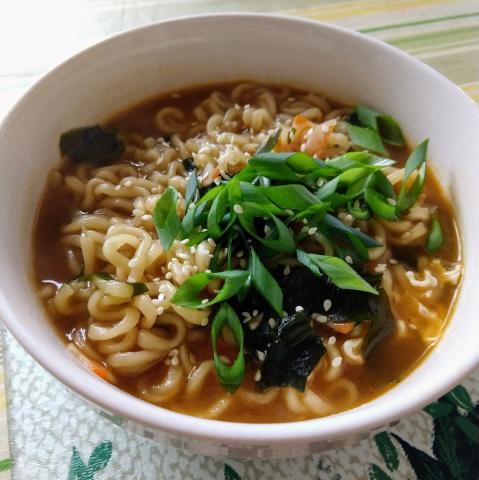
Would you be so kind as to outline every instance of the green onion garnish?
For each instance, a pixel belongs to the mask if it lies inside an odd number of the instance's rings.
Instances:
[[[436,213],[432,218],[430,231],[428,237],[426,241],[425,247],[427,251],[432,252],[438,250],[443,244],[444,238],[441,226]]]
[[[169,186],[163,193],[156,203],[153,213],[153,222],[163,247],[166,252],[168,250],[178,234],[181,225],[176,208],[178,194],[174,187]]]

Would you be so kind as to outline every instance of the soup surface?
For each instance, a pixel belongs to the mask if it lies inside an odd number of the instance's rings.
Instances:
[[[198,88],[152,99],[115,116],[101,127],[80,128],[61,135],[62,163],[52,172],[40,207],[34,237],[34,270],[39,293],[54,326],[72,351],[94,374],[137,397],[173,410],[203,417],[245,422],[286,422],[323,416],[349,409],[375,398],[409,374],[439,340],[453,306],[462,273],[459,241],[451,206],[425,160],[427,141],[410,152],[394,119],[364,107],[342,107],[315,93],[282,86],[241,83]]]

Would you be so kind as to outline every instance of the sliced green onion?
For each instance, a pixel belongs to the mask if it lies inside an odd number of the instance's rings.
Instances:
[[[216,237],[222,234],[222,228],[220,225],[229,207],[228,196],[228,191],[224,188],[214,199],[213,201],[207,217],[207,226],[208,232],[211,237]]]
[[[378,295],[378,291],[367,282],[352,268],[345,261],[338,257],[314,254],[310,254],[298,249],[297,254],[298,261],[308,267],[314,273],[319,276],[318,273],[327,275],[333,284],[342,289],[361,291]]]
[[[380,171],[375,171],[369,178],[364,191],[364,200],[371,210],[377,215],[387,220],[393,221],[397,219],[396,195],[391,184],[385,175]]]
[[[274,134],[269,136],[266,142],[257,149],[256,154],[266,153],[272,151],[276,145],[279,138],[281,134],[281,129],[278,129]]]
[[[283,209],[302,210],[317,203],[318,199],[308,190],[304,186],[296,184],[289,185],[284,185],[269,187],[259,187],[258,190],[265,196],[279,207]]]
[[[241,270],[231,270],[227,271],[212,273],[202,272],[194,274],[183,283],[176,291],[171,300],[172,303],[186,308],[197,309],[205,308],[228,299],[235,295],[241,288],[244,284],[249,276],[249,272]],[[211,281],[217,279],[225,280],[218,293],[212,299],[201,299],[199,295]]]
[[[251,265],[250,269],[251,275],[251,280],[254,287],[261,295],[274,309],[279,315],[282,315],[283,307],[283,294],[281,289],[276,281],[263,264],[253,248],[251,248],[250,252]]]
[[[245,361],[243,348],[244,340],[244,336],[241,323],[236,313],[227,303],[223,303],[214,317],[211,328],[211,337],[214,359],[214,363],[217,377],[224,388],[228,393],[234,393],[241,384],[243,380],[245,371]],[[217,349],[217,340],[224,326],[228,326],[234,337],[238,347],[238,352],[236,358],[232,364],[228,365],[223,362]]]
[[[441,226],[436,214],[434,215],[431,222],[431,227],[428,238],[427,238],[425,246],[426,250],[430,252],[438,250],[442,246],[444,242],[444,238]]]
[[[324,232],[328,237],[338,235],[348,238],[348,234],[358,238],[365,246],[369,248],[383,246],[378,241],[360,231],[353,228],[344,224],[338,219],[330,214],[326,214],[320,223],[319,227],[320,231],[324,229]]]
[[[381,169],[385,167],[393,165],[396,163],[394,160],[377,156],[365,151],[361,152],[349,152],[325,162],[327,166],[343,171],[355,167],[367,167],[371,169]]]
[[[364,205],[361,205],[358,200],[354,201],[349,201],[348,204],[348,210],[351,215],[356,219],[361,220],[368,220],[370,217],[370,212],[368,208]]]
[[[85,276],[84,279],[92,281],[103,293],[122,298],[130,298],[147,292],[148,288],[146,284],[139,282],[124,282],[116,280],[108,273],[104,272],[95,272]]]
[[[269,178],[272,180],[277,180],[298,182],[304,179],[303,175],[314,171],[321,167],[312,157],[300,152],[289,152],[277,153],[271,152],[269,153],[261,153],[253,156],[248,163],[253,168],[261,175]]]
[[[379,133],[384,141],[389,144],[400,147],[404,146],[405,144],[404,138],[401,130],[395,119],[389,115],[375,111],[362,105],[360,105],[355,108],[355,113],[361,126],[370,128]]]
[[[188,210],[188,205],[189,207],[190,202],[194,200],[194,198],[199,191],[198,188],[199,184],[198,180],[197,171],[195,167],[190,174],[186,187],[185,196],[186,210]]]
[[[348,134],[351,140],[351,143],[354,147],[364,149],[376,153],[380,155],[388,155],[388,153],[382,142],[382,141],[378,133],[373,130],[369,128],[360,127],[347,123]]]
[[[424,186],[426,174],[426,159],[428,144],[428,138],[419,144],[409,157],[405,165],[403,179],[398,198],[397,205],[398,212],[401,213],[412,207],[416,202]],[[417,171],[417,175],[412,185],[408,187],[406,185],[409,178],[415,170]]]
[[[240,205],[244,213],[238,215],[238,219],[243,229],[266,246],[276,251],[293,253],[295,250],[295,241],[293,235],[286,225],[277,217],[260,208],[257,205],[244,203]],[[254,221],[255,217],[265,217],[263,216],[269,217],[273,223],[270,233],[266,234],[266,236],[262,236],[257,233]]]
[[[177,236],[179,232],[181,224],[177,212],[176,207],[178,194],[174,187],[169,186],[163,193],[156,203],[153,213],[153,222],[164,250],[167,251]]]
[[[305,218],[309,218],[314,217],[315,221],[319,221],[326,213],[330,207],[329,203],[320,201],[298,212],[293,216],[293,220],[299,220]]]

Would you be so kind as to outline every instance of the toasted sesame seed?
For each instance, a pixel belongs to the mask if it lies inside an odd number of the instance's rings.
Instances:
[[[330,345],[334,345],[336,342],[336,338],[335,336],[331,336],[330,338],[329,336],[328,343]]]
[[[269,318],[268,323],[271,328],[275,328],[276,324],[276,322],[274,318]]]
[[[245,259],[243,258],[241,258],[239,262],[240,267],[244,269],[245,268],[246,268],[247,263]]]
[[[237,204],[236,203],[233,207],[234,212],[238,214],[243,214],[244,212],[244,211],[241,205]]]
[[[291,271],[291,269],[289,265],[286,265],[283,271],[283,273],[285,276],[289,275],[289,274]]]
[[[258,315],[259,312],[256,308],[254,311],[253,309],[252,315],[253,317]]]
[[[397,203],[395,199],[391,198],[387,198],[387,201],[391,206],[395,206]]]
[[[208,324],[208,318],[206,318],[202,320],[200,325],[203,326],[207,326]]]
[[[392,258],[389,260],[390,265],[391,264],[398,264],[398,261],[396,259]]]
[[[287,213],[289,215],[294,215],[294,211],[290,209],[285,209],[285,213]]]
[[[168,272],[167,274],[166,272],[165,278],[169,280],[169,278],[170,280],[173,276],[172,272]]]
[[[261,362],[265,360],[266,356],[264,352],[257,350],[257,356],[259,360],[260,362],[261,360]]]
[[[261,371],[258,369],[255,374],[254,376],[254,380],[257,382],[259,382],[261,379]]]
[[[387,267],[387,265],[383,263],[378,263],[380,264],[377,264],[374,270],[378,273],[384,273]]]
[[[317,231],[317,227],[312,227],[308,229],[308,234],[310,235],[314,235]]]
[[[205,304],[209,302],[209,299],[206,298],[200,301],[202,302],[200,303]]]
[[[162,315],[164,312],[164,307],[161,307],[161,306],[157,308],[157,315]]]
[[[305,310],[304,309],[303,307],[298,305],[298,306],[295,307],[295,311],[297,312],[301,312]]]
[[[171,365],[173,366],[177,366],[179,364],[179,360],[178,356],[173,356],[175,357],[172,357],[171,361]]]
[[[305,224],[308,224],[308,219],[305,218],[301,221]]]
[[[349,264],[353,264],[353,260],[351,256],[348,255],[345,257],[345,261]]]
[[[207,241],[210,245],[215,246],[216,246],[216,245],[215,241],[211,238],[208,238]]]
[[[341,366],[342,362],[342,357],[336,357],[332,360],[331,365],[333,368],[337,368]]]
[[[243,250],[240,250],[237,254],[237,258],[239,258],[243,257],[244,253]]]
[[[189,241],[189,239],[187,238],[182,240],[181,241],[180,243],[184,245],[186,245]]]
[[[328,319],[327,320],[327,316],[323,315],[321,315],[319,314],[316,319],[319,323],[327,323]]]
[[[323,303],[323,308],[325,312],[328,312],[330,309],[332,305],[332,303],[330,299],[325,299]]]

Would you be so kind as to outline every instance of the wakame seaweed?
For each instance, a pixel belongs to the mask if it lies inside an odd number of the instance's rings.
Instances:
[[[66,156],[75,163],[89,163],[98,166],[108,165],[116,162],[120,160],[125,150],[124,143],[115,132],[105,129],[98,125],[93,126],[77,128],[68,131],[61,134],[59,145],[62,156]]]

